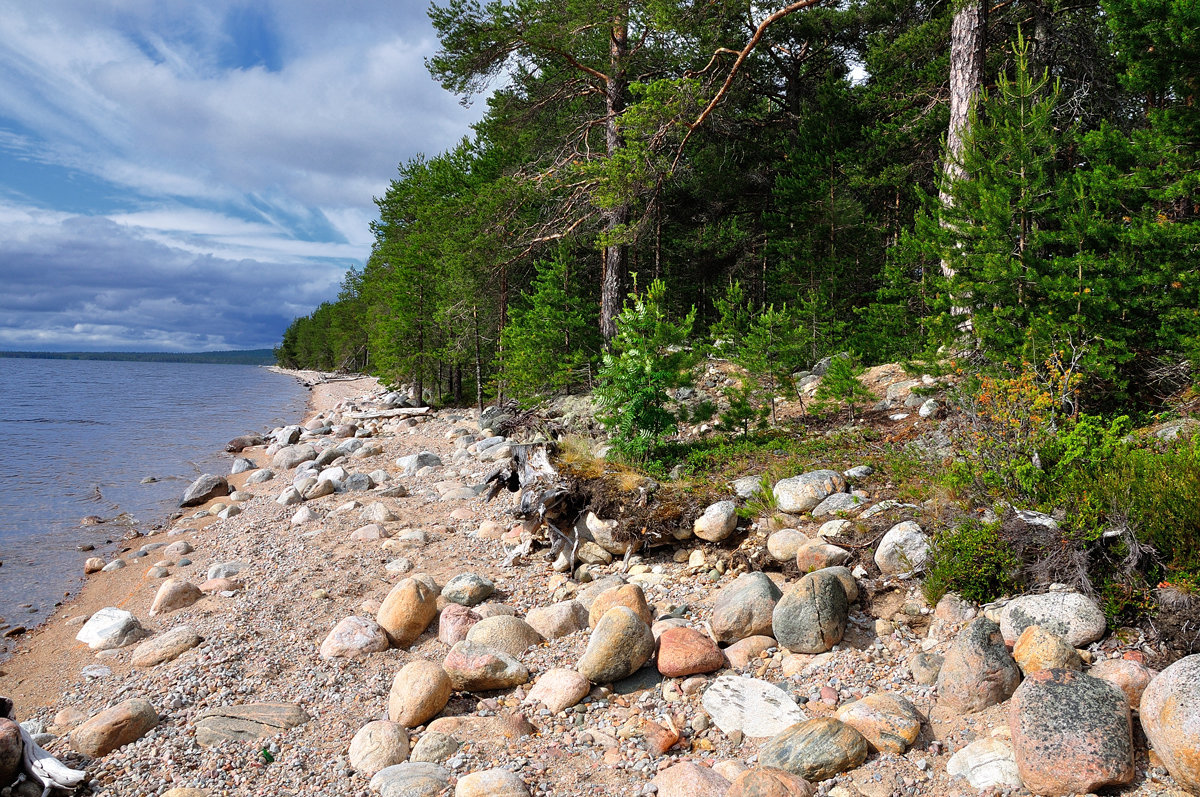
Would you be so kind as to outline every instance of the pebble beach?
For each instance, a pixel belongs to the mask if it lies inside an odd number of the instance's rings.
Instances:
[[[422,415],[396,413],[370,378],[313,385],[307,417],[230,455],[225,484],[154,534],[126,540],[119,553],[95,564],[80,595],[19,641],[16,653],[0,664],[0,694],[12,699],[18,719],[67,765],[88,771],[81,793],[108,797],[228,797],[233,795],[1029,795],[1029,725],[1038,655],[1052,659],[1049,672],[1067,671],[1064,689],[1096,689],[1114,708],[1095,722],[1100,741],[1083,753],[1109,778],[1106,794],[1187,795],[1173,758],[1151,751],[1137,714],[1142,692],[1157,674],[1147,641],[1105,629],[1070,640],[1068,630],[1025,643],[1025,627],[1051,627],[1058,617],[1021,626],[1016,646],[1012,619],[1041,611],[950,600],[929,606],[914,579],[885,571],[826,540],[812,508],[787,518],[762,518],[710,542],[707,525],[723,523],[715,509],[696,533],[705,535],[625,556],[605,548],[599,525],[583,571],[559,572],[537,546],[509,567],[504,559],[522,538],[505,491],[489,503],[478,490],[512,443],[482,429],[477,412],[450,408]],[[779,608],[798,594],[800,580],[781,569],[751,574],[730,554],[752,548],[839,572],[804,582],[842,603],[840,629],[824,651],[786,643]],[[964,708],[947,695],[981,692],[971,683],[980,668],[952,670],[977,635],[981,662],[1011,656],[1012,688],[997,700]],[[76,639],[100,612],[119,609],[136,619],[123,644],[100,650]],[[889,498],[868,478],[832,491],[856,512]],[[974,745],[1000,775],[956,755]],[[1064,629],[1089,611],[1063,599]],[[802,723],[816,745],[787,735]],[[729,596],[745,609],[730,620]],[[41,794],[28,782],[11,794]]]

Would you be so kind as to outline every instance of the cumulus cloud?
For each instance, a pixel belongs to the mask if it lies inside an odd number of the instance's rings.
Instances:
[[[290,319],[333,297],[343,272],[369,254],[373,197],[383,193],[399,162],[421,152],[441,152],[467,133],[479,110],[466,110],[432,81],[423,64],[437,47],[422,4],[301,0],[180,4],[135,0],[114,4],[67,0],[20,3],[3,1],[5,21],[0,33],[0,216],[0,348],[245,348],[272,345]]]

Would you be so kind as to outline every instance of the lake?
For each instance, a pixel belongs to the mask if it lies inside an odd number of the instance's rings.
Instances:
[[[80,519],[94,514],[108,520],[122,515],[143,531],[167,520],[192,480],[204,472],[227,474],[233,457],[223,452],[225,442],[236,436],[300,421],[309,392],[295,379],[254,366],[0,358],[0,618],[12,625],[32,626],[44,620],[66,593],[74,593],[83,581],[83,561],[90,556],[110,557],[128,527],[115,522],[81,528]],[[95,553],[77,550],[85,542],[96,546]]]

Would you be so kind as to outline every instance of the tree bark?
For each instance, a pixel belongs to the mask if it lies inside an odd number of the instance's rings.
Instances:
[[[949,77],[950,113],[943,173],[945,181],[939,195],[943,206],[948,207],[954,203],[947,190],[951,182],[970,178],[962,169],[962,155],[969,124],[971,107],[982,88],[986,53],[987,8],[983,0],[960,0],[961,4],[953,17],[950,35],[950,72]],[[960,304],[965,297],[954,297],[953,315],[969,315],[969,307]],[[955,268],[944,258],[941,263],[942,275],[948,278],[955,276]]]
[[[629,220],[630,210],[628,202],[622,202],[604,213],[605,232],[609,239],[606,245],[601,295],[600,329],[606,346],[616,333],[616,317],[621,307],[621,286],[627,259],[627,244],[613,240]],[[625,144],[618,124],[619,116],[625,110],[627,87],[626,65],[625,61],[628,51],[628,6],[624,3],[613,18],[610,42],[610,68],[605,81],[606,114],[605,125],[606,152],[610,160]]]

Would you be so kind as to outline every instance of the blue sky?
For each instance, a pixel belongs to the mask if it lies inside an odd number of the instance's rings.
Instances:
[[[273,346],[290,320],[334,296],[346,268],[361,264],[370,251],[373,197],[383,194],[399,163],[419,152],[440,153],[466,135],[482,108],[464,108],[430,79],[423,62],[438,45],[421,0],[366,0],[255,2],[144,0],[0,0],[0,248],[0,350],[206,350]]]

